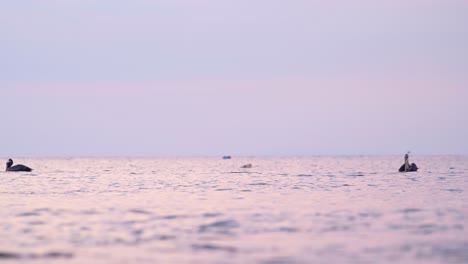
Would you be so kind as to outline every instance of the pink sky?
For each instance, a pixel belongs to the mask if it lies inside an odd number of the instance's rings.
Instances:
[[[468,131],[468,111],[464,98],[468,98],[468,3],[464,1],[338,1],[240,1],[224,2],[207,1],[52,1],[30,2],[28,6],[13,2],[0,3],[0,40],[3,46],[0,52],[0,93],[8,98],[0,107],[6,118],[7,129],[1,130],[0,137],[9,139],[0,150],[0,156],[161,155],[221,155],[226,153],[240,155],[399,154],[409,150],[422,154],[468,154],[464,138]]]

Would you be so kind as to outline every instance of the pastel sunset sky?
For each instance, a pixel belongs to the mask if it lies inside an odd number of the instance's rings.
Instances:
[[[81,156],[137,156],[262,155],[402,155],[409,150],[416,154],[468,154],[468,1],[456,0],[329,1],[307,0],[280,1],[276,0],[160,0],[67,0],[1,1],[0,6],[0,108],[2,115],[0,157]]]

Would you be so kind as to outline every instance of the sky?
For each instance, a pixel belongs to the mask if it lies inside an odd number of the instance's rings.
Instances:
[[[328,1],[308,0],[279,1],[275,0],[131,0],[66,0],[0,1],[0,110],[3,117],[0,128],[0,157],[165,156],[212,156],[402,155],[409,150],[415,155],[468,155],[468,1],[456,0],[332,0]]]

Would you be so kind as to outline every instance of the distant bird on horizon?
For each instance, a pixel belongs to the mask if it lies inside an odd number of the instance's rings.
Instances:
[[[410,164],[409,161],[409,155],[407,154],[405,154],[405,163],[400,167],[399,172],[413,172],[418,170],[418,168],[415,163]]]
[[[252,164],[246,164],[241,167],[242,168],[252,168]]]
[[[9,159],[6,164],[6,171],[24,171],[28,172],[32,171],[32,169],[24,165],[20,164],[13,166],[13,160],[11,159]]]

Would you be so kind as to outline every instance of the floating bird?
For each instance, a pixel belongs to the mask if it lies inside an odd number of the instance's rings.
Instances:
[[[32,169],[24,165],[20,164],[13,166],[13,160],[11,159],[9,159],[6,164],[6,171],[24,171],[28,172],[32,171]]]
[[[418,168],[415,163],[410,164],[409,161],[409,155],[407,154],[405,154],[405,163],[400,167],[399,172],[413,172],[418,170]]]
[[[241,167],[242,168],[252,168],[252,164],[246,164]]]

